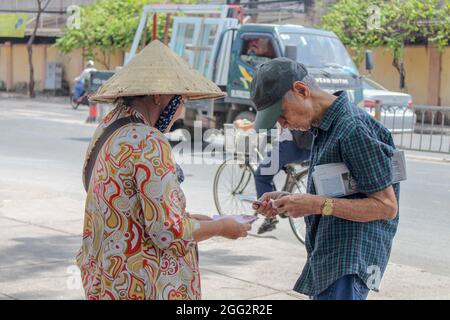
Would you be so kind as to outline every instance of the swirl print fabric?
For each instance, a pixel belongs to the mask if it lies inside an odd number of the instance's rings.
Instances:
[[[146,124],[133,123],[118,129],[106,142],[99,153],[93,171],[86,200],[82,246],[77,257],[77,263],[81,271],[82,281],[87,299],[201,299],[201,291],[197,249],[193,236],[196,222],[188,217],[185,211],[185,197],[179,185],[170,145],[162,133]],[[133,115],[139,117],[145,121],[139,113],[128,107],[118,106],[107,115],[96,131],[87,152],[87,159],[95,142],[106,127],[117,119]]]

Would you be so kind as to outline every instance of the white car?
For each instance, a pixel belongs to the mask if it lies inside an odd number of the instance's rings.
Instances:
[[[417,118],[413,109],[413,104],[411,95],[404,93],[390,91],[369,78],[363,77],[363,106],[367,112],[375,116],[375,112],[381,105],[381,111],[379,121],[388,129],[393,133],[406,132],[413,132]]]

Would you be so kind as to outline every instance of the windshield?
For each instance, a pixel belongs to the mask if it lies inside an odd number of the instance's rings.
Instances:
[[[363,89],[372,90],[387,90],[387,89],[383,87],[374,81],[372,80],[366,79],[368,78],[363,78]]]
[[[352,60],[342,43],[336,38],[325,36],[307,34],[293,33],[282,33],[280,36],[284,46],[297,46],[297,61],[302,63],[309,67],[316,67],[321,68],[329,66],[342,67],[347,67],[351,69],[355,72],[358,72]]]

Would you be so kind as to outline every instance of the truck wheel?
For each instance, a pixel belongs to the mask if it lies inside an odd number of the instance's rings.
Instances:
[[[235,117],[233,121],[246,119],[252,122],[254,122],[256,116],[254,112],[248,111],[242,111]]]

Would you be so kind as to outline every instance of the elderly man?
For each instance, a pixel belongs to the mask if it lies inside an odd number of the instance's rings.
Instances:
[[[370,288],[376,292],[387,264],[398,223],[399,184],[394,184],[391,163],[395,148],[390,132],[363,110],[350,103],[345,92],[328,93],[320,89],[303,65],[286,58],[277,58],[259,66],[251,87],[251,97],[257,108],[256,129],[271,129],[278,121],[283,128],[305,131],[310,130],[314,136],[308,183],[308,194],[289,194],[278,192],[265,193],[254,206],[257,211],[269,217],[282,213],[295,217],[305,217],[307,229],[306,241],[307,261],[294,289],[315,299],[338,300],[366,300]],[[327,198],[317,195],[312,176],[316,165],[345,162],[356,182],[359,193],[345,198]]]

